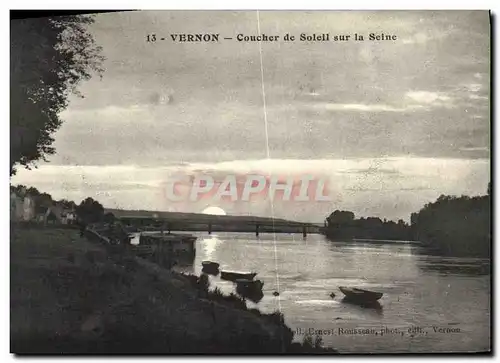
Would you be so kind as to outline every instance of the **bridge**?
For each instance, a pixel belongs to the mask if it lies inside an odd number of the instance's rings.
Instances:
[[[320,234],[323,224],[306,223],[290,221],[279,219],[257,217],[235,216],[223,216],[203,215],[180,218],[177,216],[157,216],[128,215],[117,217],[123,224],[138,230],[159,231],[166,231],[170,232],[179,231],[206,231],[209,235],[213,232],[254,232],[258,237],[260,233],[301,233],[305,237],[309,234]]]

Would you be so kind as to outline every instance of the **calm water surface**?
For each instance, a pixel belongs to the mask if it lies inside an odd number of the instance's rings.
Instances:
[[[234,233],[219,233],[211,235],[198,234],[196,260],[193,267],[180,267],[180,271],[201,274],[201,261],[208,260],[219,262],[222,270],[251,271],[259,272],[257,278],[264,281],[264,297],[256,306],[263,312],[272,312],[279,309],[284,313],[287,325],[297,332],[296,339],[302,341],[304,331],[310,329],[323,330],[323,344],[337,348],[341,352],[374,353],[409,352],[449,352],[482,351],[490,349],[490,276],[483,271],[487,261],[478,259],[446,258],[421,254],[415,245],[397,243],[387,244],[330,242],[320,235],[310,235],[304,240],[301,235],[277,234],[275,242],[273,234],[263,234],[257,239],[254,234]],[[344,285],[369,289],[384,292],[379,308],[366,308],[342,302],[343,295],[337,288]],[[215,277],[211,279],[211,287],[217,286],[226,294],[234,291],[234,284]],[[348,334],[351,329],[374,329],[378,334]],[[455,332],[435,332],[433,328],[453,328]],[[407,332],[411,327],[423,328],[419,331]],[[380,335],[380,331],[386,328],[393,331]],[[272,295],[275,290],[280,292],[279,298]],[[332,299],[329,295],[332,291],[337,295]]]

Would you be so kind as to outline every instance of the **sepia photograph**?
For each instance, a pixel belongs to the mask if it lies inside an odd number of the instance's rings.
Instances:
[[[491,57],[492,13],[487,10],[310,10],[130,10],[124,11],[10,11],[10,353],[17,355],[149,355],[272,355],[317,355],[457,353],[492,353],[492,164]]]

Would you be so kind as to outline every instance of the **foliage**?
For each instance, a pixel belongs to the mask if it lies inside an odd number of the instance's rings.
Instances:
[[[211,300],[222,304],[228,306],[238,309],[243,310],[247,310],[245,299],[231,292],[229,295],[224,295],[220,289],[217,286],[214,290],[208,291],[207,298]]]
[[[355,219],[353,212],[341,211],[334,211],[326,220],[325,234],[330,240],[349,239],[355,238],[367,239],[419,240],[429,252],[434,252],[441,255],[452,255],[480,257],[490,256],[491,232],[491,183],[488,182],[487,195],[474,197],[464,196],[459,197],[441,195],[435,202],[426,204],[419,212],[411,214],[411,227],[402,220],[395,222],[372,217]]]
[[[40,193],[36,188],[32,187],[28,187],[24,185],[20,184],[18,185],[10,185],[10,191],[13,192],[18,195],[22,196],[29,195],[33,197],[39,196],[41,194]]]
[[[77,205],[74,201],[70,201],[65,199],[60,199],[62,200],[58,200],[56,203],[64,207],[65,209],[76,210],[77,206]]]
[[[300,348],[302,352],[313,353],[332,353],[336,352],[335,350],[326,348],[323,347],[323,340],[321,336],[322,335],[315,335],[313,338],[313,335],[309,333],[306,333],[303,338],[303,340]]]
[[[109,212],[108,212],[104,214],[103,219],[104,223],[106,223],[110,224],[114,222],[115,221],[115,217],[113,213]]]
[[[302,343],[305,348],[313,348],[314,346],[313,338],[311,334],[308,333],[304,335],[303,341]]]
[[[317,349],[321,348],[323,345],[323,339],[320,335],[316,335],[314,342],[314,347]]]
[[[201,274],[198,280],[198,289],[204,292],[208,292],[208,291],[210,284],[208,276],[205,274]]]
[[[411,214],[411,227],[414,238],[424,243],[425,247],[430,247],[440,254],[447,255],[457,255],[484,257],[489,256],[491,240],[491,205],[490,195],[475,197],[463,196],[459,197],[441,195],[434,203],[427,203],[419,212]]]
[[[10,108],[11,112],[10,139],[11,144],[10,175],[15,174],[15,165],[19,164],[28,168],[37,160],[45,160],[46,156],[54,153],[55,149],[51,146],[54,140],[52,134],[63,124],[58,114],[67,107],[69,93],[77,93],[76,86],[83,80],[89,80],[93,71],[102,74],[102,63],[101,48],[96,45],[86,26],[93,23],[93,17],[89,15],[78,15],[53,18],[38,18],[15,20],[11,21],[11,66],[10,70],[11,82],[10,87],[11,99]]]
[[[379,239],[406,240],[410,239],[410,228],[401,218],[397,223],[392,221],[382,220],[380,218],[372,217],[356,219],[354,213],[349,211],[341,211],[335,210],[326,220],[326,228],[325,233],[327,237],[333,240],[358,238],[359,239]]]
[[[327,221],[328,225],[335,224],[340,224],[349,223],[353,221],[355,217],[354,213],[349,211],[344,211],[336,210],[332,213],[331,213],[329,217],[327,217]]]
[[[98,222],[102,220],[104,215],[104,209],[102,205],[97,201],[89,197],[84,200],[78,205],[76,209],[76,213],[79,219],[86,223],[94,223]]]
[[[35,206],[35,212],[38,214],[45,213],[49,207],[57,205],[65,209],[76,210],[77,204],[73,201],[65,199],[58,200],[54,200],[50,194],[43,192],[42,194],[36,187],[28,187],[24,185],[20,184],[18,185],[10,185],[10,191],[21,197],[30,196],[34,200]],[[53,219],[53,215],[48,215],[49,219]]]
[[[273,312],[273,313],[265,315],[266,319],[269,321],[279,325],[281,324],[285,324],[285,321],[283,313],[277,310]]]

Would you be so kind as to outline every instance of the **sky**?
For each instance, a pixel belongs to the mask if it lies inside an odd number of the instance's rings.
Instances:
[[[443,194],[484,195],[490,178],[490,27],[488,11],[381,11],[377,12],[229,11],[145,11],[100,14],[89,28],[106,57],[102,79],[96,76],[78,87],[84,98],[71,97],[69,107],[60,114],[65,123],[55,135],[56,154],[35,170],[20,170],[11,182],[31,185],[58,198],[81,199],[90,195],[109,208],[162,210],[200,212],[209,205],[222,207],[228,214],[273,216],[319,223],[335,209],[352,210],[356,215],[409,220],[410,214]],[[165,196],[165,183],[178,173],[189,175],[212,175],[217,181],[234,174],[301,175],[328,178],[332,200],[328,202],[226,201],[173,202]],[[220,42],[173,42],[171,34],[220,33]],[[351,35],[350,41],[302,42],[297,39],[303,34]],[[277,42],[238,42],[237,34],[257,35],[280,35]],[[397,36],[395,41],[369,41],[369,33]],[[296,37],[294,42],[285,42],[282,37],[287,33]],[[365,41],[353,41],[355,33],[364,35]],[[146,36],[156,34],[157,42],[146,42]]]

